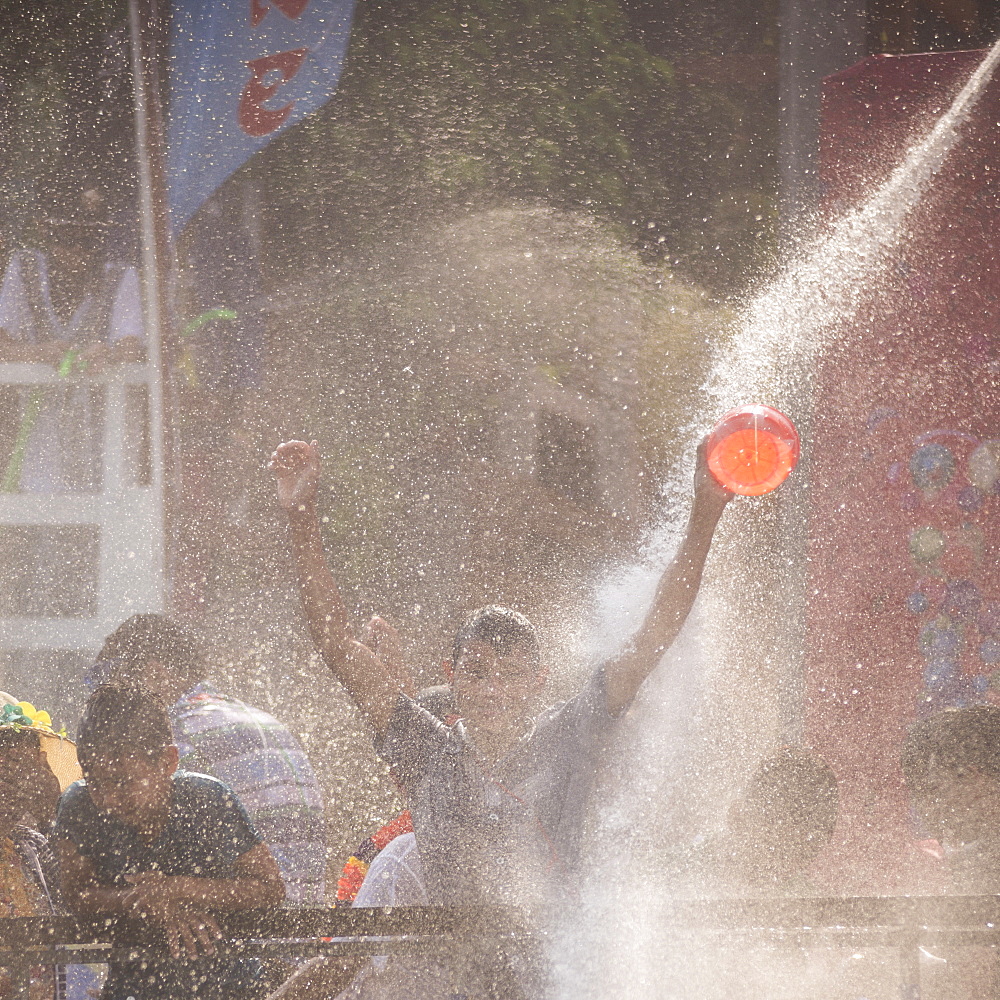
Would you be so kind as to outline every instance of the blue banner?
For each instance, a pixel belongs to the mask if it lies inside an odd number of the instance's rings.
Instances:
[[[168,138],[168,179],[173,230],[178,231],[222,182],[281,131],[321,107],[335,92],[349,39],[354,0],[174,0],[172,12]]]

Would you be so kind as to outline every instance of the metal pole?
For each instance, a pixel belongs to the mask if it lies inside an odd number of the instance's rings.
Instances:
[[[817,166],[819,134],[820,90],[823,78],[862,59],[866,53],[867,0],[780,0],[780,118],[779,127],[780,221],[782,237],[793,240],[803,219],[816,205],[819,189]]]
[[[166,322],[164,268],[169,256],[169,226],[163,164],[162,120],[158,95],[155,40],[159,33],[158,17],[154,0],[129,0],[130,55],[133,80],[136,150],[139,173],[139,212],[142,243],[142,266],[149,383],[149,403],[154,531],[156,536],[153,548],[157,562],[158,602],[162,608],[165,598],[166,568],[164,554],[164,486],[165,446],[164,390],[165,376],[163,334]]]

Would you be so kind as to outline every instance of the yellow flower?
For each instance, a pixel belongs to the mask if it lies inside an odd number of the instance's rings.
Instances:
[[[49,713],[43,710],[38,710],[30,703],[25,701],[17,702],[17,706],[21,709],[25,716],[31,720],[33,728],[51,728],[52,721]]]

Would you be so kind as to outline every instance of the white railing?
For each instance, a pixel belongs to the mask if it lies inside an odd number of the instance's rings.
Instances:
[[[150,369],[146,364],[116,364],[90,374],[62,376],[50,365],[23,363],[0,363],[0,385],[40,388],[74,386],[99,387],[103,393],[99,491],[73,493],[0,492],[0,526],[54,526],[95,525],[99,530],[96,613],[87,617],[0,617],[0,648],[7,650],[96,650],[105,636],[130,613],[162,609],[164,600],[162,562],[163,540],[162,475],[152,437],[156,422],[149,419]],[[128,427],[127,393],[132,386],[146,386],[147,413],[144,427]],[[126,455],[129,436],[134,449],[148,448],[148,480],[140,483],[129,471]]]

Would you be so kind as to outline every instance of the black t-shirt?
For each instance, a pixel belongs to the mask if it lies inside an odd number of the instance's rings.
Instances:
[[[158,871],[165,875],[229,879],[236,877],[236,860],[261,842],[241,803],[226,784],[207,776],[178,770],[174,775],[171,805],[165,827],[153,845],[144,843],[135,830],[108,813],[97,810],[84,780],[71,784],[60,801],[54,837],[70,840],[79,853],[93,863],[98,881],[108,887],[127,889],[126,876]],[[218,957],[193,960],[167,960],[151,963],[141,961],[112,963],[101,1000],[171,1000],[193,996],[207,1000],[246,999],[256,995],[255,983],[259,977],[259,962]]]

